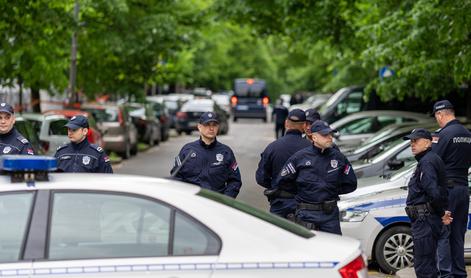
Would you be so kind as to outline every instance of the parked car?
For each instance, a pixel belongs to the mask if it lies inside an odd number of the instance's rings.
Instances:
[[[231,104],[230,100],[231,96],[232,95],[226,94],[216,93],[218,94],[212,94],[211,98],[225,111],[228,117],[230,116],[231,112]]]
[[[162,139],[162,141],[166,141],[169,139],[170,133],[170,128],[172,128],[172,124],[173,120],[168,108],[167,109],[166,102],[165,101],[147,100],[153,110],[156,117],[160,120]]]
[[[34,113],[23,113],[22,116],[23,117],[32,123],[35,131],[42,143],[43,148],[47,155],[54,155],[57,148],[70,142],[70,141],[67,135],[67,129],[64,125],[69,121],[66,117],[62,115],[46,115]]]
[[[21,115],[16,115],[15,118],[15,123],[14,125],[17,130],[30,142],[36,154],[46,154],[48,149],[48,145],[46,141],[41,141],[37,133],[36,132],[32,122],[26,119]]]
[[[91,113],[98,119],[100,129],[105,133],[104,140],[106,144],[105,150],[109,151],[113,151],[125,159],[129,159],[131,155],[136,155],[138,151],[138,135],[137,130],[133,123],[131,118],[124,107],[125,106],[112,104],[103,105],[85,104],[80,108]]]
[[[362,247],[366,254],[369,260],[377,262],[381,269],[387,273],[394,273],[399,270],[413,265],[413,245],[410,227],[410,220],[407,216],[404,209],[406,204],[407,190],[407,185],[390,190],[380,191],[375,194],[364,195],[357,198],[344,199],[338,203],[341,217],[341,227],[343,235],[358,239],[362,242]],[[465,236],[465,246],[464,250],[465,258],[471,258],[471,231],[468,229]],[[468,180],[471,188],[471,175],[468,175]],[[471,210],[468,215],[471,217]]]
[[[382,129],[377,132],[372,136],[364,141],[361,145],[353,149],[343,152],[346,157],[352,162],[360,160],[367,160],[378,154],[388,147],[392,143],[397,140],[410,133],[413,129],[418,127],[427,128],[431,130],[437,129],[438,125],[434,122],[430,122],[428,123],[408,123],[396,124],[390,125]]]
[[[318,94],[320,93],[313,95],[306,99],[303,103],[299,104],[296,104],[289,106],[289,110],[298,109],[306,110],[309,109],[314,109],[318,110],[322,105],[326,103],[328,99],[333,95],[329,94]]]
[[[368,277],[367,269],[358,240],[322,232],[312,231],[279,217],[252,207],[226,196],[195,186],[171,180],[127,175],[81,174],[79,183],[76,174],[64,173],[51,173],[47,180],[11,183],[11,176],[1,175],[0,200],[1,249],[0,256],[0,273],[4,276],[26,276],[51,278],[82,277],[174,277],[189,278],[204,277],[221,278],[225,277],[272,278],[296,277],[355,278]],[[32,156],[21,159],[33,165],[31,171],[39,168],[44,171],[44,164],[30,163]]]
[[[62,115],[69,119],[77,115],[82,115],[86,117],[87,117],[89,124],[89,130],[87,136],[88,139],[91,144],[95,144],[102,147],[105,147],[105,143],[101,132],[97,125],[97,123],[93,115],[85,111],[79,110],[75,110],[69,109],[71,110],[50,110],[43,113],[45,115]]]
[[[167,109],[169,114],[170,114],[169,124],[170,128],[176,128],[175,124],[176,122],[176,116],[177,112],[181,109],[181,107],[185,102],[189,100],[194,99],[194,96],[190,94],[171,94],[167,95],[149,96],[145,99],[150,102],[163,103]]]
[[[205,112],[213,112],[217,114],[219,118],[220,126],[219,130],[219,134],[227,134],[229,129],[228,120],[226,114],[213,100],[209,99],[195,99],[187,102],[183,105],[181,109],[177,114],[176,130],[180,135],[183,131],[187,134],[191,134],[192,131],[197,130],[197,126],[200,116]]]
[[[371,111],[365,111],[352,114],[345,117],[331,124],[332,128],[336,129],[340,132],[335,136],[335,144],[343,151],[351,149],[357,146],[383,128],[389,125],[404,123],[421,123],[432,122],[432,118],[428,115],[419,113],[401,111],[387,110],[375,110]]]
[[[154,144],[158,145],[162,139],[161,126],[159,118],[157,118],[151,104],[127,103],[125,106],[128,112],[131,117],[133,122],[137,129],[139,141],[146,143],[150,146],[153,146]]]

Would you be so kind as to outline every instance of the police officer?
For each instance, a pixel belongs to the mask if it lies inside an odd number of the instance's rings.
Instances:
[[[408,194],[406,204],[406,212],[411,220],[413,241],[414,245],[414,266],[417,277],[437,277],[437,265],[436,260],[437,244],[442,228],[442,223],[449,224],[452,220],[449,211],[445,211],[448,202],[447,195],[445,171],[445,165],[439,156],[435,153],[431,152],[432,136],[428,130],[422,128],[418,128],[413,130],[411,134],[402,139],[411,141],[411,149],[418,163],[414,173],[408,184]]]
[[[274,213],[282,217],[291,218],[290,213],[294,218],[294,214],[296,207],[296,202],[294,199],[294,194],[280,190],[274,189],[274,183],[282,168],[288,158],[298,151],[311,145],[309,141],[302,138],[306,119],[304,111],[300,109],[293,109],[289,114],[285,122],[286,130],[286,135],[269,144],[265,149],[261,155],[261,159],[256,172],[256,180],[258,184],[266,188],[265,193],[270,203],[270,212]]]
[[[310,136],[307,136],[311,134],[310,128],[312,124],[316,121],[321,119],[320,115],[316,110],[311,108],[312,109],[308,109],[305,111],[306,121],[305,130],[306,138],[310,139]]]
[[[285,164],[280,174],[275,182],[276,187],[289,191],[296,192],[295,198],[297,202],[296,221],[300,224],[308,228],[337,234],[341,234],[338,208],[337,203],[339,199],[339,194],[346,194],[354,191],[357,186],[357,180],[351,165],[345,156],[338,150],[331,147],[333,143],[332,133],[336,131],[331,128],[325,121],[317,120],[311,127],[311,138],[314,144],[299,151],[289,158]]]
[[[14,126],[15,122],[15,116],[13,107],[9,103],[2,102],[0,105],[0,155],[7,154],[19,154],[34,155],[34,151],[32,146],[29,142],[24,136],[20,134]]]
[[[288,110],[282,103],[282,99],[278,99],[276,105],[273,110],[272,113],[273,118],[274,116],[275,124],[275,138],[278,138],[285,135],[285,121],[288,115]]]
[[[71,142],[58,148],[54,156],[58,159],[58,170],[62,172],[77,172],[100,173],[113,173],[109,158],[101,147],[89,143],[87,136],[89,126],[87,118],[81,115],[78,115],[71,118],[65,126],[68,130],[68,137]]]
[[[198,129],[200,134],[200,139],[185,145],[175,159],[175,164],[171,171],[172,176],[177,179],[186,182],[192,183],[234,198],[238,195],[242,183],[239,169],[233,152],[228,146],[221,143],[215,139],[219,129],[219,122],[217,114],[210,112],[205,112],[199,119]]]
[[[453,221],[448,229],[443,229],[438,249],[438,253],[441,275],[448,275],[451,269],[453,277],[466,277],[466,273],[464,257],[464,237],[467,229],[469,202],[468,182],[467,178],[468,174],[468,170],[471,164],[471,134],[455,117],[453,105],[447,100],[443,100],[435,103],[433,108],[433,112],[436,120],[441,129],[437,131],[438,137],[434,138],[432,146],[432,150],[439,155],[445,164],[446,178],[449,199],[448,201],[449,209],[453,217]]]

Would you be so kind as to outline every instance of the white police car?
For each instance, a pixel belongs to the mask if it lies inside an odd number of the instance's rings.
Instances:
[[[400,269],[413,265],[413,246],[410,228],[410,220],[407,216],[404,210],[407,196],[407,182],[404,186],[382,191],[377,191],[373,194],[367,194],[343,200],[339,204],[341,219],[341,228],[344,235],[359,239],[362,243],[362,247],[369,259],[377,262],[383,271],[393,273]],[[471,257],[471,224],[468,224],[468,229],[465,240],[465,257]],[[471,174],[468,178],[471,186]]]
[[[55,168],[54,158],[2,156],[0,160],[0,168],[10,172],[0,177],[0,277],[189,277],[193,278],[212,277],[367,277],[367,272],[358,241],[344,237],[312,231],[219,194],[171,180],[121,175],[91,174],[48,174],[47,170]]]

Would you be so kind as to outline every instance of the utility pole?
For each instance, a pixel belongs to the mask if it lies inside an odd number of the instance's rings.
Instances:
[[[75,0],[74,13],[74,17],[75,27],[72,36],[71,57],[71,61],[69,75],[68,93],[69,103],[78,102],[78,95],[76,91],[76,82],[77,68],[76,64],[77,60],[77,34],[79,26],[79,4],[78,0]]]

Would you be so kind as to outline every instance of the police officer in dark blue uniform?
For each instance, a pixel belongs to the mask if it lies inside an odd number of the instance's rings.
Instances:
[[[452,219],[449,211],[446,211],[448,199],[447,195],[445,171],[445,165],[439,156],[435,153],[431,152],[432,136],[428,130],[422,128],[418,128],[413,130],[411,134],[404,137],[404,140],[411,140],[411,149],[418,163],[414,173],[408,184],[408,194],[406,204],[406,212],[411,220],[413,242],[414,244],[414,266],[417,277],[437,277],[438,271],[436,260],[437,244],[442,228],[442,223],[449,224]]]
[[[14,109],[10,104],[3,102],[0,105],[0,155],[9,154],[18,154],[33,155],[35,154],[32,146],[26,138],[18,132],[16,128],[14,127],[15,121]]]
[[[282,102],[283,102],[281,98],[279,99],[278,99],[275,107],[273,108],[272,115],[274,117],[275,123],[275,138],[278,138],[285,135],[285,121],[287,117],[289,112],[287,108],[284,106]]]
[[[216,140],[219,128],[219,122],[217,114],[210,112],[205,112],[200,118],[198,128],[200,135],[200,139],[185,145],[175,159],[175,164],[171,171],[172,176],[176,179],[198,185],[204,188],[209,189],[234,198],[238,195],[242,183],[239,169],[233,152],[228,146],[223,144]]]
[[[433,139],[432,150],[439,155],[445,164],[446,178],[449,200],[448,199],[449,210],[454,218],[449,228],[444,228],[438,246],[439,267],[442,277],[449,274],[451,269],[453,277],[466,277],[466,273],[464,257],[464,237],[467,229],[469,202],[468,182],[467,178],[468,174],[468,170],[471,165],[471,134],[455,117],[453,105],[447,100],[443,100],[435,103],[433,108],[433,112],[436,120],[441,129],[437,132],[438,136]]]
[[[310,136],[309,136],[311,133],[310,128],[312,124],[316,121],[321,119],[320,116],[319,112],[318,112],[314,109],[310,108],[305,111],[306,121],[305,130],[306,138],[310,140]]]
[[[87,135],[89,126],[87,118],[81,115],[78,115],[71,118],[65,126],[68,128],[68,137],[71,142],[58,148],[54,156],[58,159],[58,170],[61,172],[77,172],[100,173],[113,173],[109,158],[102,148],[96,145],[88,143]]]
[[[288,158],[298,151],[311,145],[309,141],[302,138],[306,119],[304,110],[299,109],[291,110],[285,122],[285,125],[287,130],[284,136],[269,144],[261,155],[261,159],[256,172],[256,180],[258,184],[266,188],[265,193],[270,203],[270,212],[274,213],[282,217],[288,218],[292,218],[296,209],[296,202],[294,199],[294,194],[278,189],[274,189],[274,183],[282,168]]]
[[[296,218],[296,222],[308,228],[337,234],[341,234],[338,208],[337,203],[339,199],[339,194],[346,194],[354,191],[357,186],[357,180],[351,165],[345,156],[338,150],[331,147],[333,143],[332,133],[337,131],[332,129],[325,121],[317,120],[311,127],[311,138],[314,144],[299,151],[289,158],[275,182],[275,186],[287,191],[296,193],[295,198],[297,202]]]

